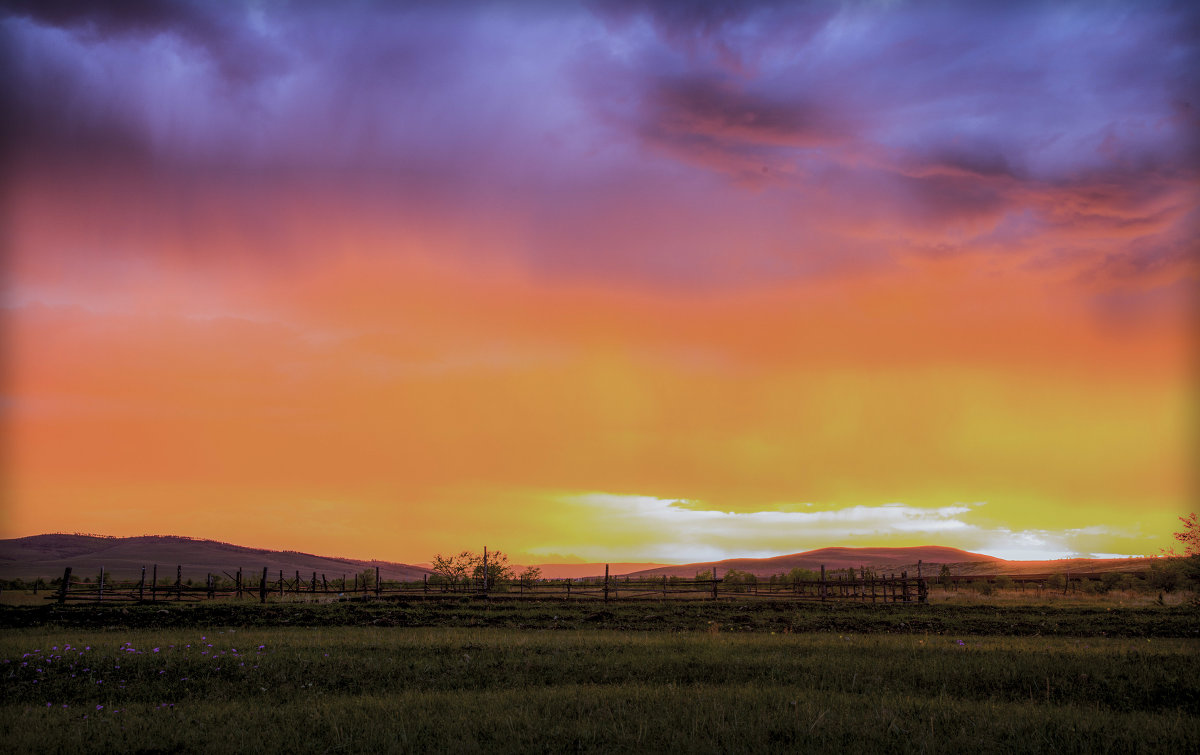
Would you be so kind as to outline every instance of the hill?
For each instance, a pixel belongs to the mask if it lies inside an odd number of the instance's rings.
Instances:
[[[533,564],[541,569],[542,578],[553,579],[560,579],[569,578],[573,579],[603,577],[606,564],[602,562],[592,562],[588,563],[561,563]],[[624,576],[667,565],[657,562],[615,562],[608,564],[610,576]]]
[[[331,579],[352,575],[378,566],[383,579],[418,580],[431,571],[425,568],[398,563],[329,557],[297,552],[250,548],[217,541],[160,535],[121,538],[89,535],[46,534],[0,541],[0,577],[9,579],[60,576],[69,565],[77,575],[88,576],[98,573],[101,566],[115,579],[137,579],[143,566],[159,565],[159,579],[164,577],[164,568],[172,579],[176,565],[182,567],[184,579],[203,579],[208,572],[233,574],[240,567],[251,573],[267,567],[273,575],[281,570],[290,575],[297,571],[306,577],[315,572]]]
[[[1152,559],[1069,559],[1049,561],[1013,561],[943,546],[922,546],[899,548],[863,548],[831,547],[810,551],[767,558],[740,558],[660,567],[636,572],[635,576],[671,576],[690,577],[701,571],[716,569],[719,577],[731,570],[743,571],[762,577],[786,573],[795,568],[818,572],[823,564],[827,570],[866,567],[889,573],[908,572],[915,575],[920,561],[925,576],[936,576],[943,564],[948,565],[953,575],[1000,575],[1045,574],[1057,572],[1096,573],[1107,571],[1139,571],[1147,569]]]
[[[94,576],[102,566],[114,579],[137,579],[143,566],[159,565],[159,577],[174,578],[174,566],[182,566],[184,579],[202,580],[208,572],[234,574],[239,567],[252,574],[267,566],[271,574],[322,574],[331,580],[379,567],[384,580],[419,580],[432,571],[424,566],[389,562],[319,556],[300,552],[250,548],[217,541],[177,536],[144,536],[123,538],[91,535],[47,534],[0,541],[0,579],[60,577],[68,565],[79,576]],[[953,574],[966,576],[1047,574],[1058,572],[1093,574],[1108,571],[1142,571],[1155,559],[1070,559],[1050,561],[1011,561],[949,547],[925,546],[902,548],[863,548],[833,547],[767,558],[740,558],[676,565],[645,563],[609,563],[611,576],[693,576],[698,572],[716,569],[719,577],[734,569],[765,577],[799,568],[812,571],[867,567],[890,573],[908,572],[915,575],[920,560],[925,576],[935,576],[946,563]],[[604,563],[540,564],[544,578],[603,576]]]

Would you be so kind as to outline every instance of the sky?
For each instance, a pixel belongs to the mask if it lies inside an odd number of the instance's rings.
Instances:
[[[502,549],[518,562],[693,560],[786,554],[828,546],[946,545],[1008,558],[1160,554],[1197,498],[1200,163],[1200,7],[1186,2],[588,2],[578,3],[2,2],[0,40],[7,151],[3,170],[3,472],[0,538],[54,531],[118,535],[179,534],[263,547],[414,563],[459,550]]]

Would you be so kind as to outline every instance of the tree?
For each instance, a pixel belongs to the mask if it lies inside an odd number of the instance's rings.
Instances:
[[[1157,559],[1149,565],[1148,581],[1152,587],[1163,592],[1170,593],[1183,586],[1188,575],[1185,560],[1176,558]]]
[[[1106,593],[1118,588],[1121,585],[1123,576],[1120,572],[1111,571],[1101,574],[1101,591]]]
[[[1178,517],[1183,524],[1183,528],[1181,531],[1174,533],[1174,538],[1181,543],[1184,548],[1184,556],[1195,556],[1200,555],[1200,524],[1197,520],[1197,514],[1193,512],[1186,517]]]
[[[453,585],[466,584],[473,580],[482,585],[484,579],[485,563],[483,554],[464,550],[457,554],[448,556],[438,554],[434,556],[431,566],[439,581],[447,582]],[[507,556],[499,551],[487,551],[486,558],[487,587],[491,588],[500,583],[512,581],[515,575],[513,567],[509,565]],[[540,570],[534,569],[535,574],[529,577],[531,581],[540,577]]]
[[[522,571],[518,577],[519,582],[526,587],[530,586],[541,577],[541,569],[537,567],[529,566]]]
[[[819,579],[819,574],[814,571],[795,567],[789,571],[785,577],[785,581],[793,584],[804,581],[815,581]]]
[[[453,586],[462,583],[466,583],[472,570],[474,554],[465,550],[457,554],[446,556],[439,554],[435,555],[432,561],[432,571],[441,579],[437,581],[444,581]]]
[[[486,563],[483,554],[471,554],[472,577],[482,585],[486,570],[487,589],[493,588],[496,584],[512,580],[514,573],[505,554],[499,551],[494,551],[486,553]]]
[[[753,574],[745,571],[731,570],[726,573],[722,580],[725,585],[734,592],[743,592],[757,584],[757,577]]]
[[[944,589],[948,588],[951,583],[952,572],[949,564],[942,564],[940,570],[938,578],[938,582],[942,585]]]

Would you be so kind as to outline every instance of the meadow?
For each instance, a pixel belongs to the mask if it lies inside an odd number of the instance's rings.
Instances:
[[[422,606],[378,602],[317,604],[6,608],[0,611],[1,720],[8,752],[384,751],[618,751],[761,752],[797,749],[837,752],[1183,752],[1200,750],[1200,646],[1196,610],[1184,607],[1110,609],[1082,606],[1027,607],[738,605],[730,603],[622,604],[462,600]]]

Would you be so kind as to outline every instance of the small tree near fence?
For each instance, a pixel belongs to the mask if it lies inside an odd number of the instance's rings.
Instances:
[[[757,583],[757,577],[753,574],[745,571],[733,570],[729,570],[722,579],[724,585],[727,590],[735,592],[744,592],[752,589]]]
[[[508,563],[507,555],[499,551],[487,551],[486,564],[483,554],[472,554],[472,575],[478,584],[483,584],[486,566],[487,589],[491,589],[499,583],[509,582],[513,579],[514,573],[513,569]]]
[[[448,556],[440,554],[434,556],[431,565],[437,581],[454,585],[467,585],[473,580],[478,584],[483,585],[485,569],[484,554],[464,550],[457,554]],[[513,581],[514,569],[509,565],[507,556],[501,551],[488,551],[486,559],[487,587],[490,589],[500,583]],[[538,573],[529,577],[530,582],[540,576],[540,570],[534,570]]]
[[[431,566],[435,576],[435,582],[447,583],[453,586],[467,583],[472,570],[473,553],[464,550],[458,554],[446,555],[438,554],[434,556]]]
[[[530,587],[533,583],[541,578],[541,569],[533,566],[528,566],[521,572],[517,578],[520,583],[526,587]]]

